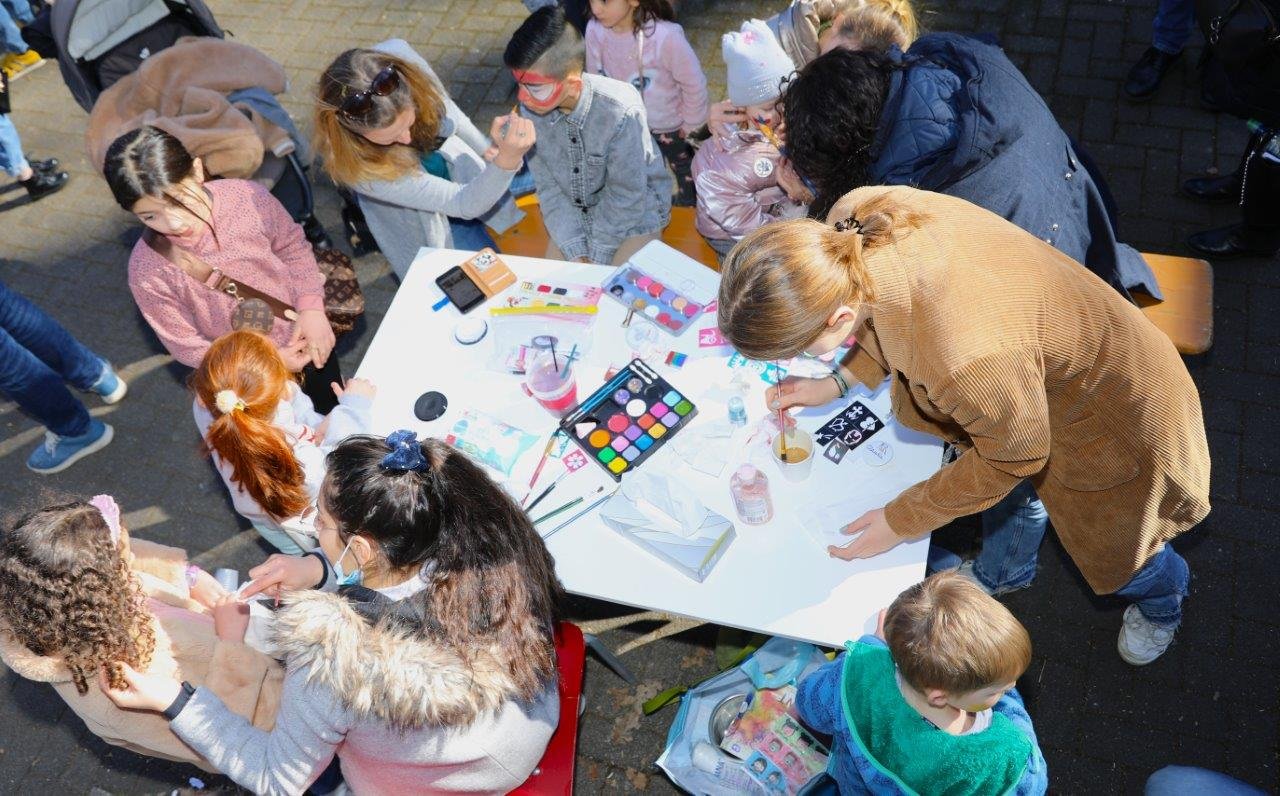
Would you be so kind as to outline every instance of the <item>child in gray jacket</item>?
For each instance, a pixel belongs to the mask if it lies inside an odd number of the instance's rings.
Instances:
[[[520,105],[531,114],[538,140],[528,159],[549,239],[547,258],[606,264],[623,262],[646,243],[657,238],[670,219],[672,181],[649,131],[643,100],[631,84],[584,72],[585,52],[582,40],[567,23],[560,7],[546,7],[535,12],[515,31],[503,57],[518,83]]]

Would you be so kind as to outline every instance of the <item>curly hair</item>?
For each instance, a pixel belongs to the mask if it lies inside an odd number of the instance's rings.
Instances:
[[[846,193],[869,182],[868,173],[874,158],[873,148],[893,72],[897,67],[884,54],[867,51],[853,51],[837,48],[810,62],[786,85],[782,100],[787,136],[788,153],[798,172],[811,180],[816,188],[817,197],[810,207],[810,216],[823,219],[836,201]]]
[[[142,670],[149,665],[155,644],[154,628],[139,584],[118,546],[112,542],[106,522],[98,509],[81,500],[46,507],[21,517],[0,539],[0,617],[17,640],[36,654],[61,658],[69,670],[78,693],[85,694],[97,671],[105,667],[112,688],[126,688],[120,662]]]

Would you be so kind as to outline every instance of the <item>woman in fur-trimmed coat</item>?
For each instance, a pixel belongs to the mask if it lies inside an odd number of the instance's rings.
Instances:
[[[275,623],[275,645],[287,664],[284,689],[274,731],[255,730],[207,690],[123,669],[128,688],[107,692],[120,706],[163,711],[173,732],[239,784],[257,793],[301,794],[337,755],[345,783],[358,794],[449,793],[506,793],[523,783],[540,759],[558,722],[559,704],[552,633],[561,589],[545,546],[521,508],[470,459],[438,440],[419,443],[412,432],[400,431],[388,437],[352,436],[329,454],[315,522],[321,549],[300,557],[276,555],[250,573],[259,592],[290,591]]]

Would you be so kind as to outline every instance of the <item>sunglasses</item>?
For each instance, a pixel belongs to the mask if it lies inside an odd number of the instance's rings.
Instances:
[[[350,118],[360,118],[365,116],[373,109],[374,97],[386,97],[398,89],[401,84],[400,76],[394,65],[389,65],[377,73],[372,80],[368,89],[353,93],[344,98],[339,108],[340,113]]]

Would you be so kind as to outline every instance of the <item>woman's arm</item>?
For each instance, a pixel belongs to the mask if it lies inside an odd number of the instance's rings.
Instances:
[[[1003,350],[963,366],[938,388],[930,391],[930,400],[963,427],[975,446],[952,464],[937,471],[932,477],[907,489],[884,508],[886,520],[897,536],[915,539],[961,516],[978,513],[1002,499],[1022,480],[1043,470],[1050,453],[1050,430],[1043,364],[1038,352],[1023,349]]]
[[[334,699],[332,693],[319,686],[307,684],[301,672],[290,672],[286,677],[274,729],[268,733],[253,727],[247,720],[233,712],[207,687],[199,688],[170,724],[174,733],[239,785],[259,794],[284,794],[291,796],[302,792],[323,772],[351,726],[351,717]]]
[[[512,178],[516,172],[504,169],[490,161],[478,176],[469,183],[460,184],[434,176],[418,170],[396,180],[367,182],[354,186],[358,192],[377,201],[425,212],[441,213],[447,216],[464,219],[478,218],[489,212],[504,196]]]
[[[147,274],[136,277],[131,273],[129,284],[139,310],[163,345],[178,362],[193,368],[198,367],[212,342],[201,334],[189,319],[189,311],[158,274]]]

